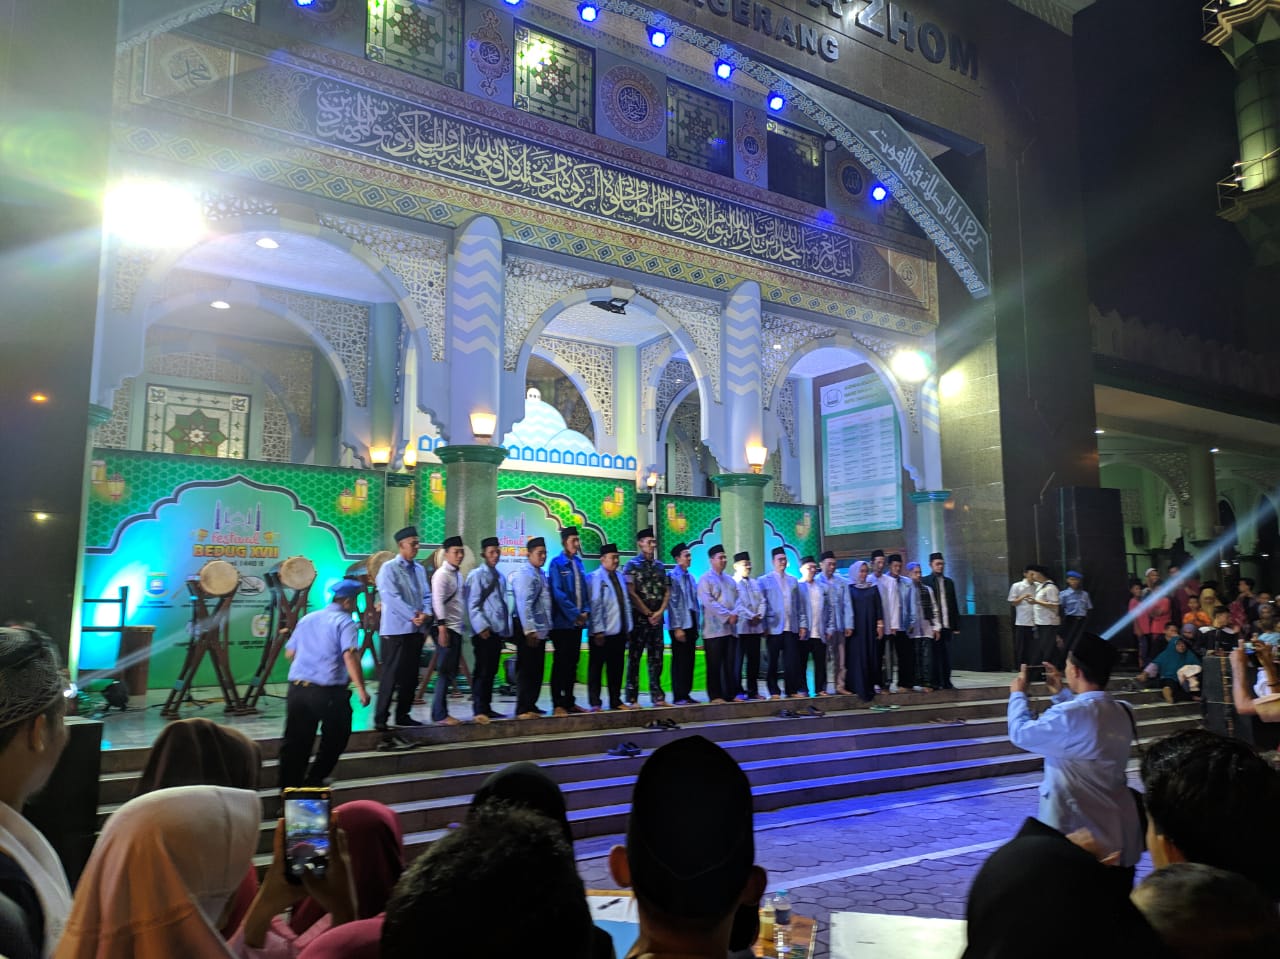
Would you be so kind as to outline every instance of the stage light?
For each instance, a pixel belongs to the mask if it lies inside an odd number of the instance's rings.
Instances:
[[[1215,447],[1210,448],[1209,452],[1212,454],[1218,454],[1221,448]]]
[[[183,248],[193,245],[204,231],[203,211],[197,197],[166,181],[147,179],[128,179],[119,183],[109,190],[104,199],[104,225],[107,232],[121,241],[131,246]]]
[[[31,402],[38,405],[47,403],[49,400],[49,396],[42,392],[36,392],[31,394],[29,398]]]
[[[50,517],[48,513],[40,511],[36,511],[38,512],[33,513],[33,518],[38,522],[42,522],[47,521]]]
[[[939,377],[939,398],[950,400],[960,396],[965,386],[965,375],[961,369],[953,368]]]
[[[889,196],[889,191],[883,184],[877,183],[871,188],[870,195],[872,200],[878,203],[883,201]]]
[[[753,474],[761,474],[768,455],[767,448],[759,444],[748,444],[746,447],[746,458]]]
[[[372,464],[381,466],[386,465],[390,462],[391,454],[391,450],[390,446],[381,445],[383,446],[371,446],[369,449],[369,459]]]
[[[415,442],[411,441],[406,446],[403,455],[403,465],[405,469],[410,470],[415,469],[417,464],[417,450]]]
[[[904,382],[915,383],[923,382],[929,376],[929,364],[928,359],[921,351],[904,349],[895,354],[891,362],[891,367],[895,375]]]
[[[1094,430],[1095,435],[1104,435],[1106,431],[1103,429],[1098,428]]]
[[[721,59],[716,62],[714,70],[716,76],[722,80],[728,80],[732,75],[734,68],[732,64],[725,60]]]
[[[506,4],[512,6],[517,6],[522,0],[505,0]]]
[[[593,23],[598,20],[600,11],[598,4],[589,2],[584,2],[579,4],[578,9],[578,14],[581,20],[588,23]]]
[[[294,0],[295,5],[301,8],[304,8],[312,6],[316,0]]]
[[[653,491],[659,483],[659,475],[656,468],[651,468],[645,480],[645,484],[649,491]]]
[[[472,432],[476,439],[487,442],[492,439],[496,429],[497,417],[495,413],[480,411],[470,413],[470,421]]]
[[[606,312],[622,315],[626,315],[626,307],[629,301],[620,297],[613,297],[608,300],[603,300],[591,301],[591,305]]]
[[[773,92],[769,94],[766,102],[768,109],[775,112],[782,110],[785,105],[785,98],[779,93]]]
[[[230,309],[230,304],[224,300],[215,300],[210,302],[210,307],[217,310],[226,310]]]
[[[662,48],[666,46],[669,38],[667,32],[660,28],[651,27],[649,30],[649,41],[654,48]]]
[[[260,248],[271,250],[277,249],[279,247],[279,243],[271,237],[260,237],[254,244]]]

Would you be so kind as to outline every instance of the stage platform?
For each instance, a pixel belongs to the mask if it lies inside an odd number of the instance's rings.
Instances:
[[[406,730],[419,746],[404,752],[375,751],[380,736],[371,729],[371,711],[359,710],[351,743],[334,773],[334,803],[360,798],[376,799],[398,810],[411,856],[464,816],[472,795],[490,773],[518,760],[540,763],[562,787],[576,838],[623,833],[634,779],[646,755],[670,739],[697,732],[723,745],[748,773],[759,812],[838,799],[1039,770],[1042,759],[1016,749],[1007,739],[1006,711],[1010,674],[971,673],[956,677],[959,688],[948,692],[882,695],[870,706],[850,696],[658,708],[443,727],[427,726]],[[165,724],[156,708],[109,714],[105,721],[99,813],[103,818],[133,794],[149,745]],[[279,807],[274,785],[284,702],[263,697],[264,713],[246,718],[224,715],[221,703],[183,708],[183,717],[199,715],[239,728],[260,742],[264,755],[263,785],[264,820],[258,853],[270,852],[270,830]],[[1158,693],[1125,693],[1121,697],[1133,704],[1143,741],[1200,723],[1200,704],[1166,704]],[[643,750],[636,759],[607,756],[612,746],[631,741]],[[809,705],[824,715],[779,718],[779,709],[801,710]],[[450,711],[461,719],[470,715],[469,703],[453,698]],[[673,720],[678,729],[645,729],[654,720]],[[494,709],[510,713],[513,705],[506,697],[495,697]],[[418,706],[413,713],[424,720],[426,707]]]

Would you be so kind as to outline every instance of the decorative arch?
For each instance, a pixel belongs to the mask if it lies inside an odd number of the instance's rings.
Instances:
[[[1178,524],[1180,530],[1186,530],[1188,522],[1189,497],[1185,497],[1177,481],[1172,475],[1140,457],[1124,454],[1107,454],[1107,462],[1100,464],[1099,471],[1101,479],[1101,470],[1109,466],[1127,466],[1141,471],[1153,476],[1163,484],[1168,494],[1171,494],[1177,506]],[[1162,503],[1162,513],[1164,508]]]
[[[593,398],[593,392],[581,374],[569,360],[536,345],[530,355],[535,355],[556,368],[573,384],[582,398],[591,419],[596,448],[599,449],[599,438],[604,435],[604,423],[603,412]],[[525,367],[525,377],[527,382],[527,361]]]

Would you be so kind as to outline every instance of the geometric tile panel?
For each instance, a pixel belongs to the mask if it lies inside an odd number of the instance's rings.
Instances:
[[[633,141],[645,142],[655,139],[663,130],[666,112],[657,89],[645,73],[625,63],[609,69],[600,80],[600,96],[603,111],[619,134]]]
[[[592,49],[537,29],[527,24],[517,22],[515,30],[515,83],[514,104],[517,109],[573,126],[587,132],[594,131],[594,53]]]
[[[732,134],[732,102],[673,81],[667,81],[667,157],[671,159],[724,175],[732,175],[732,155],[730,149]]]
[[[250,396],[149,384],[146,389],[144,437],[144,450],[148,452],[173,453],[182,455],[242,459],[247,457]]]
[[[460,54],[462,29],[461,0],[427,3],[410,0],[368,0],[366,57],[371,60],[384,63],[413,74],[455,88],[461,88]]]

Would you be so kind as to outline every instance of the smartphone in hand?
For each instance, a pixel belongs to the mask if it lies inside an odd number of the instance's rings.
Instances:
[[[285,876],[290,882],[300,883],[303,875],[309,872],[320,878],[326,873],[330,853],[329,840],[331,793],[328,788],[286,788],[282,794],[285,824]]]

